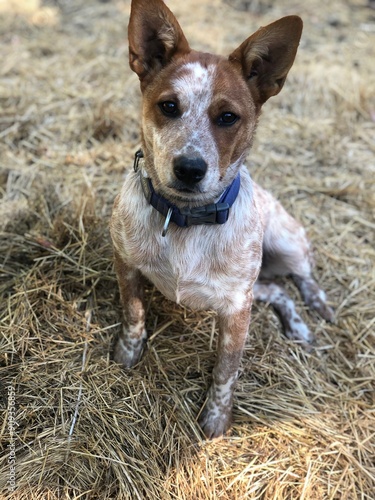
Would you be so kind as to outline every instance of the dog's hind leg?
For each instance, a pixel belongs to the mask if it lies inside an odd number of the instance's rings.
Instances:
[[[268,237],[264,242],[263,249],[263,259],[260,280],[270,281],[276,276],[290,276],[298,288],[305,303],[311,310],[315,310],[324,320],[331,322],[334,320],[334,312],[327,304],[325,292],[319,286],[312,276],[312,256],[309,243],[304,230],[294,219],[285,212],[289,219],[289,224],[286,226],[280,226],[269,235],[270,230],[268,227],[266,233]],[[290,229],[296,228],[294,232]]]
[[[292,321],[295,325],[300,319],[296,312],[293,302],[287,295],[285,291],[276,285],[267,285],[261,282],[269,282],[276,276],[291,276],[299,290],[304,301],[309,308],[318,312],[322,318],[328,321],[333,321],[334,317],[333,310],[327,305],[325,293],[320,288],[312,276],[312,252],[304,228],[292,217],[284,209],[268,192],[261,190],[260,194],[267,209],[266,225],[263,246],[263,259],[259,282],[257,286],[258,290],[258,300],[272,303],[280,315],[289,335],[292,324],[287,318],[299,318]],[[308,327],[300,327],[301,331]],[[311,342],[311,334],[307,336]],[[295,334],[291,333],[292,338],[295,338]],[[299,336],[303,340],[304,335]]]
[[[297,312],[293,301],[282,287],[274,283],[258,282],[254,286],[254,299],[272,305],[275,310],[278,314],[282,323],[287,337],[293,340],[297,340],[303,344],[310,344],[314,339],[314,337],[305,323]]]

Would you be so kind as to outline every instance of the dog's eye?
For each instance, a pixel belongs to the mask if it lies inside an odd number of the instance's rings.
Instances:
[[[220,126],[230,126],[234,124],[238,119],[239,117],[235,114],[231,112],[224,112],[218,117],[217,124]]]
[[[176,103],[172,101],[165,101],[158,104],[162,112],[167,116],[171,117],[175,117],[177,116],[179,112],[177,103]]]

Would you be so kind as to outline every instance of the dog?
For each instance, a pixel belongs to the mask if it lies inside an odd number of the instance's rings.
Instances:
[[[279,314],[287,336],[307,346],[314,338],[297,312],[294,303],[282,287],[271,281],[277,275],[291,275],[306,305],[328,321],[333,321],[333,311],[327,304],[326,297],[312,276],[312,259],[310,247],[304,230],[271,195],[252,180],[244,161],[253,141],[262,105],[281,90],[295,58],[302,31],[302,20],[297,16],[288,16],[259,29],[227,57],[199,52],[191,49],[177,20],[162,0],[133,0],[128,30],[130,67],[138,75],[143,99],[142,116],[142,152],[137,153],[133,170],[127,175],[120,194],[115,199],[110,226],[114,250],[114,263],[123,311],[123,328],[114,349],[114,360],[129,369],[139,361],[147,338],[143,300],[144,278],[148,279],[169,299],[193,309],[210,309],[218,312],[219,332],[217,357],[207,398],[198,420],[206,438],[217,438],[230,428],[235,383],[249,326],[253,298],[271,304]]]

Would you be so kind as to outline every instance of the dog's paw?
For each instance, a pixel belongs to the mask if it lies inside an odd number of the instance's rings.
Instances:
[[[209,439],[213,439],[218,438],[225,434],[229,429],[231,425],[232,421],[232,413],[230,409],[226,408],[223,411],[223,408],[217,405],[213,401],[208,401],[203,409],[198,422],[205,436]]]
[[[145,329],[142,334],[141,338],[132,339],[132,338],[120,336],[117,341],[114,349],[113,356],[115,362],[121,364],[125,368],[130,368],[137,364],[141,358],[144,348],[145,342],[147,338],[147,334]]]
[[[330,307],[329,307],[325,301],[318,298],[319,299],[315,300],[311,306],[311,308],[315,310],[324,320],[330,323],[334,323],[335,321],[335,317],[334,310]]]
[[[333,324],[335,317],[334,312],[332,308],[327,305],[326,296],[325,292],[317,287],[311,293],[311,294],[306,296],[305,300],[310,309],[315,311],[325,320]]]
[[[327,301],[325,292],[319,288],[318,284],[312,278],[306,279],[299,277],[294,276],[294,279],[302,294],[304,300],[307,305],[310,309],[315,311],[325,320],[332,323],[335,321],[335,317],[333,309],[327,305]]]
[[[284,323],[285,334],[288,338],[292,340],[297,341],[302,345],[306,347],[310,346],[314,341],[315,337],[299,315],[296,314],[289,322]]]

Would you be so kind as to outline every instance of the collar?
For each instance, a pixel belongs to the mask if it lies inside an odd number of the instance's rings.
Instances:
[[[147,178],[140,174],[141,183],[144,194],[148,202],[160,213],[165,217],[165,222],[161,236],[165,236],[170,222],[174,223],[180,227],[188,227],[192,225],[203,225],[223,224],[228,220],[230,208],[236,200],[240,187],[240,173],[225,190],[222,194],[218,202],[200,207],[186,208],[179,208],[157,193],[154,188],[151,179]],[[140,150],[135,153],[134,166],[134,171],[138,172],[139,160],[144,156],[142,151]]]

